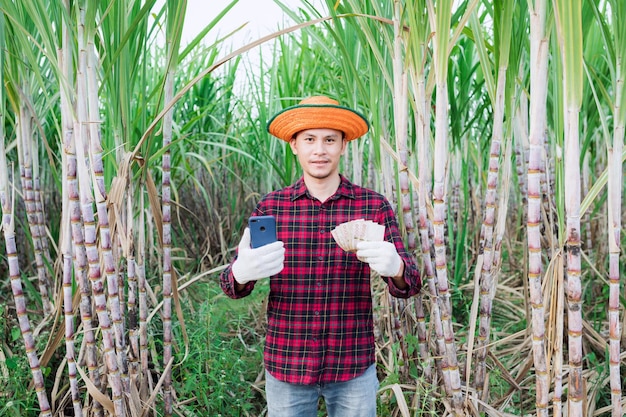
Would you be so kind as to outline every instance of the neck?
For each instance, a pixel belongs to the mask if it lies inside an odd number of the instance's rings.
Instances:
[[[329,177],[321,179],[308,176],[304,175],[304,181],[307,188],[310,194],[322,202],[326,201],[330,197],[335,194],[340,184],[341,180],[340,176],[336,174]]]

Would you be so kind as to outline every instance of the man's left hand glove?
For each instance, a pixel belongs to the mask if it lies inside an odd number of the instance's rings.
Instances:
[[[395,247],[391,242],[385,241],[365,241],[357,243],[357,250],[356,254],[358,259],[369,264],[370,268],[374,270],[384,277],[394,277],[398,275],[400,271],[402,263],[403,262]]]

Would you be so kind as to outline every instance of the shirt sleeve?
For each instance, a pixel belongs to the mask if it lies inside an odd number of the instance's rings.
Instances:
[[[382,277],[388,284],[390,294],[395,297],[400,298],[408,298],[419,293],[422,285],[421,276],[415,259],[406,249],[400,233],[396,217],[388,201],[385,199],[380,213],[382,217],[383,224],[386,226],[385,239],[393,243],[404,264],[404,271],[403,278],[409,287],[405,289],[398,288],[390,278]]]
[[[387,282],[389,289],[389,293],[396,298],[408,298],[419,293],[421,286],[421,279],[419,271],[414,262],[408,264],[404,257],[400,254],[405,266],[403,278],[408,285],[407,289],[401,289],[397,287],[392,279],[387,277],[382,278]]]
[[[220,275],[220,285],[223,291],[227,296],[231,298],[236,299],[242,298],[247,296],[253,291],[256,281],[251,281],[245,284],[244,288],[237,292],[237,283],[232,272],[232,265],[236,259],[236,255],[233,260],[227,267]]]

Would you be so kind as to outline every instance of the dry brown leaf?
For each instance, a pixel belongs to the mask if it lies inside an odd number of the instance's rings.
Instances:
[[[90,395],[97,401],[112,415],[116,414],[115,413],[114,405],[111,399],[100,391],[93,383],[81,368],[78,364],[76,367],[84,382]]]

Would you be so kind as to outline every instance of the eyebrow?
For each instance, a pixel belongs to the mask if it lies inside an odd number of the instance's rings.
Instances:
[[[321,136],[322,139],[326,139],[330,138],[334,139],[341,138],[341,136],[337,134],[329,134],[327,135]],[[310,137],[315,138],[319,137],[316,135],[308,133],[307,133],[303,135],[308,138]]]

